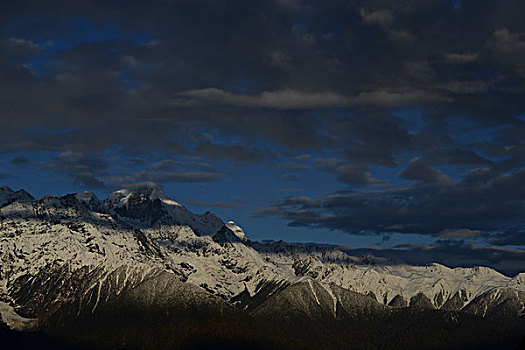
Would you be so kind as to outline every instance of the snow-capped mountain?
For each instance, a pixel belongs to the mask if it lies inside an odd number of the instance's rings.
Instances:
[[[267,319],[284,312],[283,300],[294,300],[290,293],[302,296],[302,312],[314,319],[321,316],[336,320],[368,314],[397,315],[397,309],[438,309],[464,313],[488,319],[523,319],[525,314],[525,273],[510,278],[486,267],[466,268],[449,268],[443,265],[411,266],[400,262],[372,263],[372,258],[350,256],[335,246],[278,242],[253,242],[234,221],[224,222],[213,214],[195,214],[160,191],[158,187],[147,184],[118,191],[101,201],[92,193],[69,194],[61,197],[48,196],[37,200],[23,190],[15,192],[8,188],[0,187],[0,310],[4,323],[15,329],[31,328],[46,329],[76,315],[96,314],[100,304],[106,307],[123,295],[132,295],[144,305],[143,296],[136,295],[137,288],[151,296],[147,303],[166,306],[170,299],[168,285],[176,284],[180,300],[192,300],[190,304],[197,305],[199,300],[220,310],[243,310],[257,319]],[[152,290],[144,291],[144,281],[150,281]]]
[[[8,204],[16,201],[18,202],[31,201],[35,199],[28,193],[24,190],[14,191],[7,187],[4,186],[0,187],[0,207],[4,206]]]

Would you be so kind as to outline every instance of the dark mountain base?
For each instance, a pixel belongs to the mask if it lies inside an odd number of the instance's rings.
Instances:
[[[415,312],[407,310],[373,320],[357,319],[336,321],[332,320],[293,320],[293,322],[285,322],[279,317],[266,320],[281,327],[292,336],[300,337],[305,340],[315,348],[324,349],[440,349],[464,349],[469,350],[480,349],[516,349],[525,331],[525,327],[521,324],[513,324],[494,322],[470,315],[457,315],[459,322],[450,322],[448,313],[432,311]]]
[[[399,310],[391,315],[370,319],[337,320],[300,318],[294,319],[274,318],[262,322],[242,313],[227,315],[222,321],[218,318],[180,312],[175,315],[158,310],[120,310],[117,314],[104,308],[90,317],[82,317],[58,328],[47,329],[45,333],[16,332],[8,329],[4,326],[0,327],[1,348],[23,350],[27,349],[80,350],[109,349],[200,349],[204,350],[219,349],[242,349],[255,350],[278,349],[485,349],[519,349],[523,343],[524,325],[499,323],[464,314],[455,314],[455,320],[450,319],[450,313],[432,310]]]
[[[80,347],[76,347],[68,346],[63,343],[53,339],[41,332],[22,332],[11,330],[7,326],[0,322],[0,348],[5,349],[28,350],[85,350]]]
[[[517,334],[506,337],[485,335],[479,337],[479,333],[472,338],[458,334],[460,330],[456,333],[450,334],[442,330],[429,330],[418,327],[411,329],[401,329],[394,334],[384,333],[380,335],[378,329],[364,337],[353,337],[349,339],[348,333],[355,336],[360,328],[356,326],[351,332],[339,333],[333,329],[316,338],[303,333],[303,339],[308,339],[310,343],[301,342],[294,336],[299,336],[298,332],[292,331],[287,335],[281,335],[280,339],[276,339],[275,335],[265,334],[273,340],[263,341],[254,341],[249,339],[261,339],[262,334],[229,334],[219,338],[203,330],[198,335],[195,331],[187,334],[175,333],[165,333],[167,329],[155,329],[129,330],[130,333],[116,331],[120,334],[115,338],[105,332],[101,332],[93,329],[80,332],[69,331],[65,341],[58,341],[43,333],[18,332],[0,328],[0,340],[3,349],[31,350],[35,349],[44,350],[57,350],[134,349],[163,349],[202,350],[228,349],[237,350],[298,349],[477,349],[481,350],[498,349],[524,349],[524,343]],[[231,327],[223,327],[221,332],[228,332]],[[370,338],[371,334],[379,335],[375,339]],[[115,344],[115,340],[124,341],[119,345]],[[133,336],[132,332],[140,332]],[[178,340],[173,338],[181,336]],[[317,330],[315,334],[321,333]],[[239,339],[234,338],[239,335]]]
[[[165,313],[152,311],[145,314],[125,311],[118,314],[111,315],[103,311],[93,318],[82,318],[63,328],[47,330],[55,337],[66,340],[68,344],[82,344],[91,349],[196,349],[265,349],[298,349],[309,348],[305,345],[273,327],[241,315],[230,315],[224,320],[206,318],[181,314],[169,316]]]

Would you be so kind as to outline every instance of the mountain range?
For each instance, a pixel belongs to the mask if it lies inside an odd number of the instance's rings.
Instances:
[[[507,276],[487,267],[453,268],[438,264],[414,266],[396,260],[365,256],[351,256],[340,247],[333,245],[288,243],[281,241],[254,242],[234,221],[224,221],[211,213],[195,214],[163,193],[154,184],[142,184],[115,192],[103,201],[90,192],[44,197],[37,200],[26,191],[0,187],[0,311],[2,315],[0,338],[22,348],[46,347],[56,349],[184,349],[188,348],[327,349],[470,349],[514,349],[525,334],[525,273]]]

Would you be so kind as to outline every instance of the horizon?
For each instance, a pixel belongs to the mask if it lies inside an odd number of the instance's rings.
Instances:
[[[283,242],[287,244],[330,246],[342,251],[352,257],[370,257],[374,264],[384,265],[395,264],[404,264],[416,266],[427,266],[435,264],[441,265],[451,269],[460,268],[485,267],[490,268],[506,276],[513,277],[523,273],[520,265],[515,265],[501,264],[500,262],[492,263],[465,262],[459,261],[452,263],[447,255],[435,250],[437,247],[418,247],[413,244],[400,243],[389,246],[375,247],[365,246],[349,246],[338,242],[300,241],[284,240],[277,235],[276,238],[270,238],[258,239],[250,236],[250,232],[248,232],[241,226],[247,238],[251,241],[263,243],[276,243]],[[124,191],[135,192],[145,189],[152,189],[160,192],[169,199],[173,200],[177,199],[164,192],[162,186],[152,182],[126,184],[120,189],[116,189],[104,197],[99,197],[94,191],[74,192],[54,195],[48,194],[42,196],[36,197],[31,193],[22,188],[17,190],[14,190],[7,186],[0,186],[0,188],[5,187],[15,192],[20,191],[25,191],[35,198],[37,201],[47,197],[55,198],[82,193],[89,193],[94,195],[96,199],[102,202],[108,198],[113,194]],[[232,222],[238,225],[239,223],[232,219],[228,219],[218,216],[219,219],[225,223]],[[519,257],[519,251],[511,251],[511,255],[513,253]],[[174,201],[184,207],[188,208],[186,204]],[[202,212],[194,211],[190,209],[190,211],[196,214],[203,214]],[[213,211],[207,210],[204,211],[216,215]]]

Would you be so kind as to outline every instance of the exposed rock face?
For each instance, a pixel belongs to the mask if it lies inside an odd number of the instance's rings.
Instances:
[[[466,312],[485,317],[496,319],[507,319],[510,317],[523,318],[523,313],[516,313],[516,310],[525,310],[525,292],[506,288],[493,290],[480,295],[463,308]]]
[[[3,186],[4,187],[0,187],[0,207],[8,205],[14,202],[29,202],[35,199],[29,193],[24,190],[14,191],[7,187]]]
[[[461,310],[468,301],[468,296],[466,291],[464,290],[459,290],[450,298],[443,304],[442,308],[446,310]]]
[[[407,303],[405,299],[400,295],[396,295],[388,304],[389,306],[394,307],[406,307],[407,305]]]
[[[410,301],[410,307],[419,308],[430,309],[434,309],[435,307],[434,306],[427,296],[426,297],[423,293],[419,293],[411,298]]]

